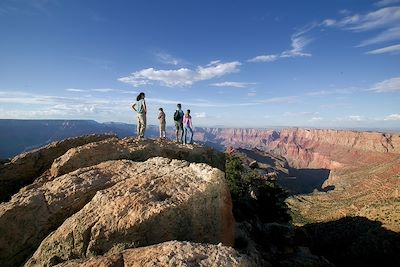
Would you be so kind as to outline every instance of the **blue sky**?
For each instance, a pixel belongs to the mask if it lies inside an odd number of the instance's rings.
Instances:
[[[162,106],[167,112],[167,124],[172,124],[172,115],[178,101],[183,104],[183,109],[191,109],[195,126],[257,127],[280,126],[400,128],[400,0],[369,1],[365,0],[309,1],[187,1],[181,0],[163,1],[148,0],[144,1],[46,0],[1,0],[0,6],[0,118],[27,119],[93,119],[101,122],[110,121],[133,123],[137,120],[130,107],[141,90],[146,93],[149,124],[156,124],[157,109]]]

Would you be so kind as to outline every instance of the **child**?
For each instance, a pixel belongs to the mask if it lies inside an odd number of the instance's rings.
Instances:
[[[159,108],[159,113],[158,117],[160,125],[160,139],[165,139],[166,137],[166,125],[165,114],[163,110],[163,108]]]

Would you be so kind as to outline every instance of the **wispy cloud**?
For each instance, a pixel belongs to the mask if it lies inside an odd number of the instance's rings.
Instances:
[[[296,33],[291,36],[291,49],[283,51],[279,54],[274,54],[260,55],[252,58],[247,61],[250,62],[270,62],[278,60],[280,58],[303,57],[308,57],[312,54],[304,52],[305,47],[312,42],[311,38],[305,36],[305,34],[315,27],[313,23],[311,26],[308,26],[304,29]]]
[[[29,15],[38,14],[43,15],[41,14],[51,15],[51,8],[56,5],[58,1],[46,0],[31,0],[21,1],[7,0],[3,0],[0,4],[0,14],[9,14],[13,15],[16,14]]]
[[[260,55],[248,60],[248,62],[271,62],[277,60],[279,57],[279,55],[271,54],[269,55]]]
[[[116,92],[114,93],[132,94],[137,94],[137,91],[129,91],[117,89],[109,88],[98,88],[90,89],[72,88],[67,88],[69,89],[64,89],[69,92],[85,93],[90,92],[105,93]]]
[[[87,90],[83,89],[72,88],[68,88],[67,90],[66,88],[66,91],[73,92],[87,92]]]
[[[376,3],[374,4],[377,6],[381,7],[395,4],[400,3],[400,0],[381,0]]]
[[[374,11],[363,14],[352,14],[336,20],[334,19],[326,19],[319,25],[327,27],[335,27],[354,32],[363,32],[375,30],[383,30],[379,34],[360,43],[357,47],[362,47],[370,45],[385,43],[386,42],[400,39],[400,6],[392,6],[388,7],[384,7]],[[380,1],[378,5],[380,7],[400,2],[400,1]],[[374,51],[378,51],[381,49],[376,49]],[[367,54],[373,54],[372,52]]]
[[[282,115],[284,116],[291,117],[306,117],[319,115],[319,112],[286,112]]]
[[[313,97],[320,96],[330,95],[339,94],[350,94],[360,89],[358,89],[354,87],[350,87],[350,88],[337,89],[331,90],[327,90],[311,91],[306,93],[307,96],[315,96]]]
[[[381,54],[386,53],[399,54],[400,52],[400,44],[396,44],[398,45],[394,45],[378,49],[372,50],[367,52],[367,54]]]
[[[361,47],[376,44],[382,43],[386,42],[400,39],[400,27],[396,27],[388,29],[374,37],[366,40],[362,42],[362,43],[357,46]]]
[[[237,82],[227,81],[226,82],[214,83],[210,84],[211,86],[222,87],[228,87],[241,88],[245,88],[257,84],[255,83]]]
[[[313,117],[308,121],[313,122],[319,122],[323,120],[323,118],[321,117]]]
[[[157,70],[153,68],[149,68],[134,72],[128,76],[117,79],[122,82],[127,83],[136,87],[143,85],[152,84],[154,81],[168,87],[177,87],[190,86],[195,82],[207,80],[223,76],[227,74],[239,71],[240,62],[236,61],[224,63],[217,61],[213,61],[205,67],[199,66],[194,70],[186,68],[182,68],[175,70]]]
[[[260,100],[259,101],[260,103],[271,104],[290,104],[299,102],[299,100],[298,96],[287,96],[283,97],[277,97]]]
[[[183,60],[177,58],[167,53],[163,52],[157,52],[155,55],[158,61],[164,64],[172,65],[176,66],[183,63]]]
[[[387,92],[400,92],[400,77],[396,77],[394,78],[388,79],[377,83],[372,86],[369,90],[374,91],[378,93]]]
[[[400,121],[400,114],[392,114],[387,116],[383,119],[386,121]]]
[[[114,92],[119,90],[108,88],[99,88],[97,89],[91,89],[91,91],[96,92],[100,92],[104,93],[109,92]]]
[[[201,113],[197,113],[193,114],[195,115],[195,118],[206,118],[207,116],[205,112],[199,112]]]
[[[222,103],[206,101],[187,100],[179,99],[170,99],[150,98],[146,98],[148,103],[156,103],[168,105],[175,105],[178,103],[180,103],[185,106],[202,107],[217,107],[224,108],[229,107],[246,106],[250,106],[259,105],[260,103],[253,102],[231,103]]]

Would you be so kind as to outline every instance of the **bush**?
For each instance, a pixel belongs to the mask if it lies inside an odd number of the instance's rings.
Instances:
[[[240,158],[236,156],[226,155],[226,178],[231,192],[233,204],[233,212],[236,220],[240,222],[243,221],[254,220],[256,219],[262,222],[289,222],[291,218],[288,212],[288,207],[284,201],[288,195],[287,192],[277,185],[266,180],[255,170],[250,170],[249,168],[245,168]]]

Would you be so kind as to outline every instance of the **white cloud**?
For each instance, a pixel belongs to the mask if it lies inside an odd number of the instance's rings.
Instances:
[[[101,92],[103,93],[116,91],[115,89],[107,88],[99,88],[97,89],[91,89],[91,91],[97,92]]]
[[[180,86],[178,87],[190,86],[194,83],[200,81],[207,80],[222,76],[231,73],[239,71],[238,67],[242,64],[238,61],[223,63],[219,61],[214,61],[207,65],[206,67],[198,66],[196,70],[192,70],[187,68],[182,68],[175,70],[157,70],[153,68],[149,68],[134,72],[130,76],[118,78],[119,81],[130,84],[136,87],[143,85],[151,84],[153,81],[158,82],[162,85],[170,87]]]
[[[307,92],[306,95],[309,96],[320,96],[338,94],[349,94],[353,93],[353,92],[358,90],[358,89],[353,87],[349,87],[349,88],[338,89],[332,90],[323,90]]]
[[[310,122],[318,122],[323,120],[323,118],[321,117],[312,117],[310,120]]]
[[[195,118],[206,118],[207,117],[205,112],[199,112],[201,113],[197,113],[193,114],[195,115]]]
[[[372,50],[367,52],[367,54],[375,54],[392,53],[396,54],[400,53],[400,44],[396,45],[394,45],[378,49]]]
[[[362,116],[356,115],[351,115],[346,118],[345,119],[345,120],[352,121],[361,121],[363,120]]]
[[[376,44],[400,39],[400,27],[394,27],[389,29],[388,29],[374,37],[366,40],[364,41],[359,45],[357,46],[361,47]]]
[[[245,88],[252,85],[257,84],[255,83],[236,82],[233,82],[225,81],[227,82],[214,83],[210,84],[210,85],[218,87],[228,87],[241,88]]]
[[[356,32],[362,32],[374,30],[383,29],[383,31],[377,35],[362,42],[358,45],[359,47],[381,43],[400,39],[400,6],[392,6],[388,7],[384,7],[374,11],[363,14],[358,14],[348,15],[340,19],[335,20],[333,19],[326,19],[319,25],[329,27],[337,27],[346,30]],[[377,6],[383,6],[390,3],[395,3],[395,1],[381,1]],[[380,53],[379,51],[375,53]]]
[[[66,91],[73,92],[85,92],[88,90],[80,89],[73,88],[70,88],[66,89]]]
[[[316,26],[316,25],[313,24],[296,33],[291,36],[291,46],[292,48],[290,50],[286,50],[279,54],[260,55],[248,60],[248,62],[271,62],[276,60],[280,58],[301,57],[308,57],[312,55],[310,53],[306,53],[305,54],[304,49],[310,42],[311,44],[312,39],[305,36],[303,35],[305,34]]]
[[[207,101],[197,101],[191,100],[187,101],[179,100],[164,99],[152,98],[146,98],[147,102],[150,103],[157,103],[164,104],[169,105],[167,104],[175,105],[178,103],[180,103],[185,106],[206,107],[231,107],[244,106],[248,106],[259,105],[260,103],[249,102],[247,103],[228,103],[230,104],[223,103],[219,103]]]
[[[373,85],[370,89],[372,91],[379,92],[377,93],[388,92],[400,92],[400,77],[396,77],[394,78],[388,79],[377,83]]]
[[[336,20],[332,19],[325,19],[322,23],[323,26],[328,26],[326,27],[334,26],[337,22]]]
[[[276,97],[262,100],[258,101],[261,103],[270,104],[290,104],[299,102],[298,97],[296,96],[288,96],[284,97]]]
[[[319,114],[319,112],[286,112],[282,115],[284,116],[291,117],[300,117],[315,116]]]
[[[380,0],[382,1],[378,1],[378,2],[374,4],[377,6],[381,7],[395,4],[400,3],[400,0]]]
[[[306,36],[302,36],[294,35],[296,36],[292,36],[291,41],[292,39],[292,45],[291,43],[292,48],[293,49],[282,52],[281,57],[299,57],[310,56],[312,55],[308,53],[304,53],[303,50],[303,49],[313,40],[305,37]]]
[[[248,62],[271,62],[276,60],[280,57],[277,55],[272,54],[268,55],[260,55],[248,60]]]
[[[337,26],[342,27],[349,30],[356,31],[365,31],[382,28],[390,27],[394,25],[398,25],[400,18],[400,7],[385,7],[369,13],[363,15],[359,14],[355,14],[351,16],[347,16],[342,19],[334,24]]]
[[[178,59],[167,53],[161,52],[157,53],[156,52],[156,56],[158,60],[162,63],[170,65],[178,65],[182,63],[182,60]]]
[[[383,119],[386,121],[400,121],[400,114],[392,114],[387,116]]]

